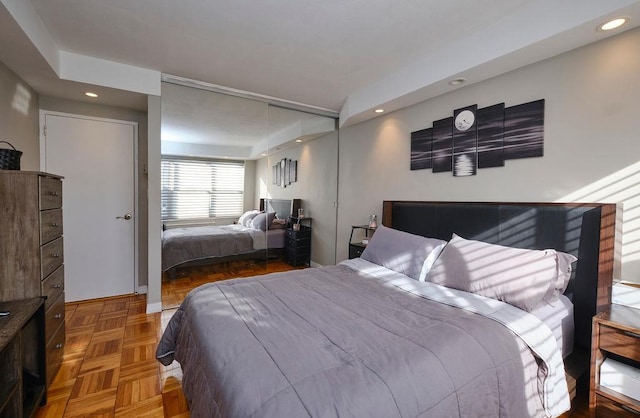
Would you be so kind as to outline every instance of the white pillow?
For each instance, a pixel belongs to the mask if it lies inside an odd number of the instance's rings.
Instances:
[[[433,242],[434,246],[432,250],[424,261],[418,281],[425,282],[428,274],[432,267],[444,248],[448,242],[442,240],[438,240],[431,238],[426,238],[429,240],[440,241],[440,243]]]
[[[550,303],[557,301],[559,296],[565,292],[571,277],[572,269],[572,263],[578,260],[574,255],[556,251],[557,274],[557,278],[555,282],[551,284],[543,300],[544,301]]]
[[[415,235],[379,225],[362,254],[361,258],[395,271],[417,280],[423,280],[429,269],[446,243],[442,240]]]
[[[265,212],[257,214],[250,222],[250,225],[247,225],[252,228],[266,231],[268,226],[269,226],[275,218],[276,212],[263,213]]]
[[[550,287],[555,285],[558,279],[556,250],[533,250],[508,247],[465,239],[453,234],[451,241],[447,244],[427,276],[427,281],[503,301],[529,312],[542,301]]]
[[[238,224],[243,225],[241,226],[249,227],[248,223],[250,223],[252,219],[260,213],[260,211],[256,210],[250,210],[241,215],[238,221]]]

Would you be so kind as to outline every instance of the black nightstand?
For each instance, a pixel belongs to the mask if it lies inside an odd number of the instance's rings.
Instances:
[[[285,257],[286,262],[293,266],[310,266],[311,242],[311,218],[306,217],[302,218],[290,217],[286,232],[287,236],[286,238]],[[294,230],[294,224],[299,224],[299,230]]]
[[[621,363],[631,366],[640,371],[640,309],[620,305],[612,304],[609,310],[600,313],[593,318],[593,326],[591,368],[590,408],[592,416],[605,417],[628,417],[640,415],[640,400],[634,399],[601,384],[601,368],[606,358],[611,358]]]
[[[375,228],[370,227],[367,225],[353,225],[349,241],[349,259],[356,258],[360,257],[360,256],[366,247],[367,244],[362,241],[362,239],[368,239],[372,236],[375,231]],[[364,230],[362,238],[357,237],[355,242],[354,240],[354,230]]]

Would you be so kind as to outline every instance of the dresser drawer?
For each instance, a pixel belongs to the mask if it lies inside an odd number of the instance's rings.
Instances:
[[[46,296],[47,298],[45,304],[45,311],[48,311],[53,304],[60,296],[64,290],[64,266],[60,266],[57,270],[46,278],[41,283],[42,296]]]
[[[53,210],[40,211],[40,244],[43,245],[62,235],[63,227],[62,209],[53,209]]]
[[[58,208],[62,208],[62,180],[48,177],[39,177],[40,185],[40,210],[44,210]]]
[[[301,254],[297,252],[293,251],[285,251],[285,261],[289,264],[293,266],[301,266],[310,265],[310,254]]]
[[[309,227],[301,226],[300,230],[299,231],[295,231],[292,229],[287,229],[287,236],[288,238],[297,239],[303,239],[310,238],[311,236],[311,231]]]
[[[640,335],[615,328],[610,327],[603,324],[600,327],[600,337],[599,349],[612,353],[640,362]]]
[[[47,387],[54,378],[62,363],[64,351],[65,337],[65,326],[59,328],[51,340],[46,347],[46,357],[47,361],[46,370],[46,375]]]
[[[310,247],[303,248],[287,247],[285,249],[285,255],[290,256],[288,255],[301,256],[305,256],[309,257],[311,253],[311,251]]]
[[[42,246],[40,250],[41,254],[41,279],[45,278],[60,266],[62,265],[64,260],[63,253],[63,238],[61,237]]]
[[[366,247],[363,246],[350,244],[349,247],[349,259],[357,258],[361,256],[363,252]]]
[[[286,245],[287,247],[298,248],[307,248],[311,246],[311,240],[310,238],[298,239],[287,237]]]
[[[56,332],[64,322],[65,318],[64,293],[53,302],[50,308],[46,311],[45,316],[45,340],[48,344]]]

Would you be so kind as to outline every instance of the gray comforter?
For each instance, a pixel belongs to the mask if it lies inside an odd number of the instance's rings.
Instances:
[[[169,229],[163,232],[162,247],[162,267],[163,271],[180,264],[189,261],[199,260],[212,257],[221,257],[249,253],[254,251],[252,234],[239,228],[235,225],[225,225],[223,226],[212,226],[179,228]]]
[[[428,300],[342,265],[207,284],[192,291],[170,321],[157,349],[157,357],[164,365],[179,360],[183,370],[183,389],[188,399],[193,417],[439,417],[513,417],[544,416],[540,390],[546,370],[522,341],[498,322],[464,310]]]

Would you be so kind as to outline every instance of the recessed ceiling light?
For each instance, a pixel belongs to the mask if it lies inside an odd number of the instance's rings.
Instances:
[[[455,86],[463,84],[467,81],[466,80],[465,78],[457,78],[450,81],[449,82],[450,85]]]
[[[618,28],[624,24],[628,21],[628,18],[624,17],[618,17],[600,25],[597,30],[600,31],[607,31],[612,30]]]
[[[298,139],[294,142],[300,143],[303,141],[300,139]]]
[[[85,92],[85,95],[92,98],[97,98],[98,96],[98,94],[91,92]]]
[[[377,113],[383,113],[384,111],[384,109],[380,108],[377,109],[376,108],[374,112]]]

